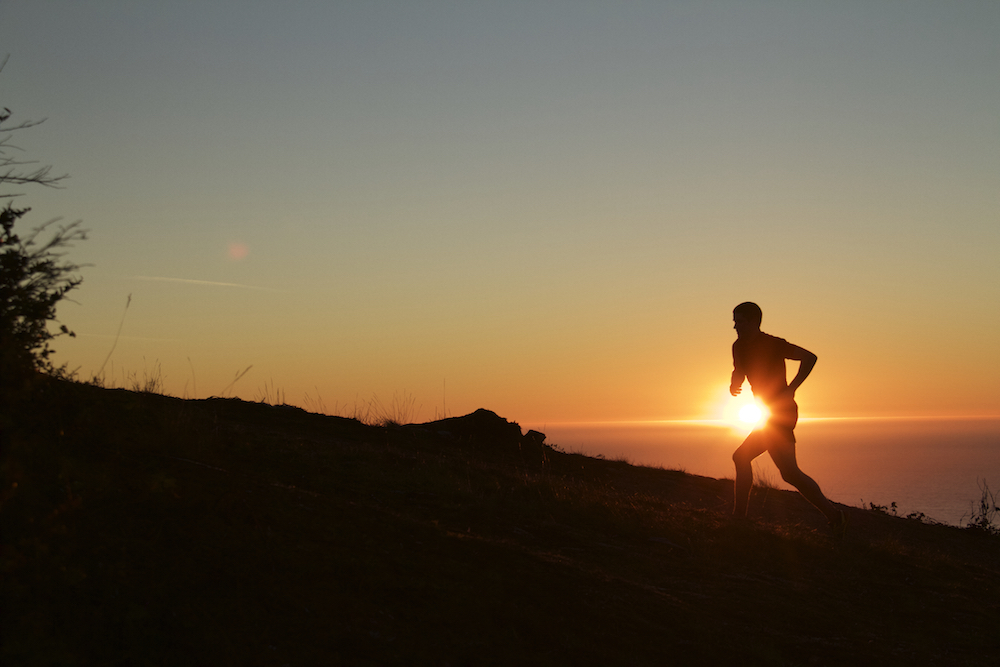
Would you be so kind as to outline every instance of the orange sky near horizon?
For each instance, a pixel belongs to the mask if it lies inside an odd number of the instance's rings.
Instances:
[[[813,351],[820,361],[798,394],[802,417],[1000,416],[995,378],[1000,374],[1000,78],[1000,5],[995,3],[851,2],[809,7],[779,2],[497,3],[310,3],[219,3],[6,3],[0,6],[0,56],[11,55],[0,77],[0,104],[21,120],[48,118],[14,142],[30,157],[72,176],[61,190],[26,189],[13,203],[31,207],[25,227],[54,218],[82,219],[91,234],[67,258],[86,265],[83,285],[58,312],[77,337],[56,339],[57,359],[87,379],[103,368],[106,385],[127,387],[155,375],[172,395],[200,398],[222,394],[350,415],[372,403],[403,404],[414,422],[486,408],[520,424],[714,418],[727,409],[733,305],[751,299],[764,308],[763,330]]]

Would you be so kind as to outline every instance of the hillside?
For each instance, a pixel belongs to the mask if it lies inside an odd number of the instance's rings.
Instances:
[[[53,381],[28,398],[3,405],[0,514],[3,665],[666,665],[796,665],[993,665],[1000,649],[1000,538],[979,531],[934,525],[851,507],[847,534],[834,536],[821,516],[793,492],[755,488],[750,521],[730,520],[731,482],[561,452],[488,411],[429,424],[373,427],[348,419],[232,399],[188,400]]]

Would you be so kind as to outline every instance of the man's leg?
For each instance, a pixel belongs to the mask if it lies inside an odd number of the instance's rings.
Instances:
[[[794,438],[772,437],[768,451],[771,457],[785,481],[796,488],[805,498],[823,513],[831,524],[838,525],[842,520],[842,515],[825,496],[816,482],[802,471],[797,464]]]
[[[763,433],[759,431],[753,431],[733,454],[735,466],[734,501],[734,516],[742,518],[747,516],[749,501],[753,480],[752,461],[767,450],[767,444]]]

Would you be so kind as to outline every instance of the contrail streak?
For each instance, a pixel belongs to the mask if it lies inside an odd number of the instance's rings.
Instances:
[[[226,287],[230,287],[278,293],[284,291],[275,289],[263,287],[242,284],[190,279],[163,277],[139,276],[134,276],[133,279],[137,280],[159,282],[168,282],[188,284]]]

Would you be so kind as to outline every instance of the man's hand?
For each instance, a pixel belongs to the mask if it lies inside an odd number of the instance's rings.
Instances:
[[[741,393],[742,389],[742,385],[739,386],[731,385],[730,390],[731,395],[735,397],[736,396],[737,396]]]
[[[817,362],[817,356],[811,352],[795,345],[789,345],[791,352],[786,354],[786,358],[800,361],[800,365],[797,374],[789,384],[789,389],[791,394],[790,398],[794,398],[794,393],[809,375]]]

